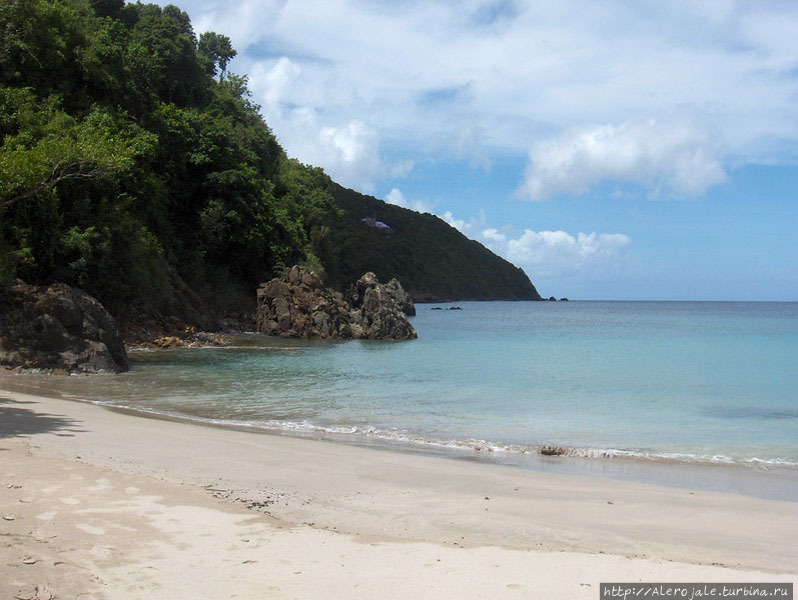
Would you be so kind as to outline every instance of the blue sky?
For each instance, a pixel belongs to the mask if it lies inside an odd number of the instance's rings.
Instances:
[[[798,2],[710,0],[692,3],[663,0],[632,1],[412,0],[185,0],[177,4],[191,16],[196,32],[211,30],[228,35],[239,53],[229,69],[248,76],[255,100],[288,154],[323,168],[341,184],[412,209],[433,213],[524,269],[542,294],[587,299],[798,300],[798,34]]]

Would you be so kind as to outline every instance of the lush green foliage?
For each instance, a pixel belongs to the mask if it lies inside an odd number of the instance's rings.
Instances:
[[[287,158],[251,100],[246,78],[226,71],[236,53],[227,37],[209,31],[196,38],[188,16],[177,7],[126,3],[122,0],[1,0],[0,5],[0,282],[16,275],[34,284],[61,281],[83,288],[119,315],[131,307],[180,315],[197,314],[197,305],[182,311],[180,306],[196,300],[195,289],[210,307],[223,310],[252,297],[256,285],[298,261],[328,274],[331,281],[346,285],[369,269],[386,279],[395,275],[420,297],[517,298],[534,297],[534,289],[524,274],[430,215],[418,215],[338,187],[320,170]],[[361,226],[360,217],[378,214],[390,222],[394,233],[388,236]]]
[[[227,73],[227,65],[235,53],[227,37],[209,31],[196,39],[188,16],[173,6],[126,4],[121,0],[3,0],[0,9],[0,279],[18,276],[37,284],[57,280],[80,286],[117,311],[132,302],[157,310],[178,277],[197,289],[213,304],[238,295],[229,291],[232,286],[248,296],[256,285],[295,261],[321,265],[314,251],[326,220],[336,214],[327,177],[319,170],[288,160],[250,98],[246,78]]]
[[[539,300],[538,292],[522,270],[494,254],[477,242],[469,239],[436,216],[429,214],[421,214],[336,186],[333,191],[337,205],[345,212],[331,226],[331,246],[334,250],[334,277],[343,284],[353,281],[366,271],[373,271],[383,282],[393,276],[399,279],[403,286],[417,301],[470,300]],[[369,225],[362,219],[375,219],[387,224],[391,229],[380,229]]]

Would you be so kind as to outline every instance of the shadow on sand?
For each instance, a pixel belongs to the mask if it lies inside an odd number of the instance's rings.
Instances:
[[[65,416],[38,412],[22,405],[37,404],[33,402],[17,400],[0,396],[0,439],[16,437],[24,437],[37,434],[50,433],[60,436],[72,436],[76,433],[85,432],[79,426],[80,422]]]

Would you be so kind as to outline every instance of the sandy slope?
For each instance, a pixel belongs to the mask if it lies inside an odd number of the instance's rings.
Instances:
[[[0,598],[37,597],[82,598],[497,598],[597,598],[600,581],[798,581],[798,502],[785,502],[546,473],[305,440],[225,430],[131,416],[85,404],[2,392],[0,396],[0,518]]]

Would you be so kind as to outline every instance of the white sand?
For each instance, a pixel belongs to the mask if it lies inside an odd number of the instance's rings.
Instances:
[[[127,415],[86,404],[0,391],[0,598],[34,598],[69,598],[597,598],[600,581],[773,581],[798,583],[798,503],[549,473],[207,427]]]

